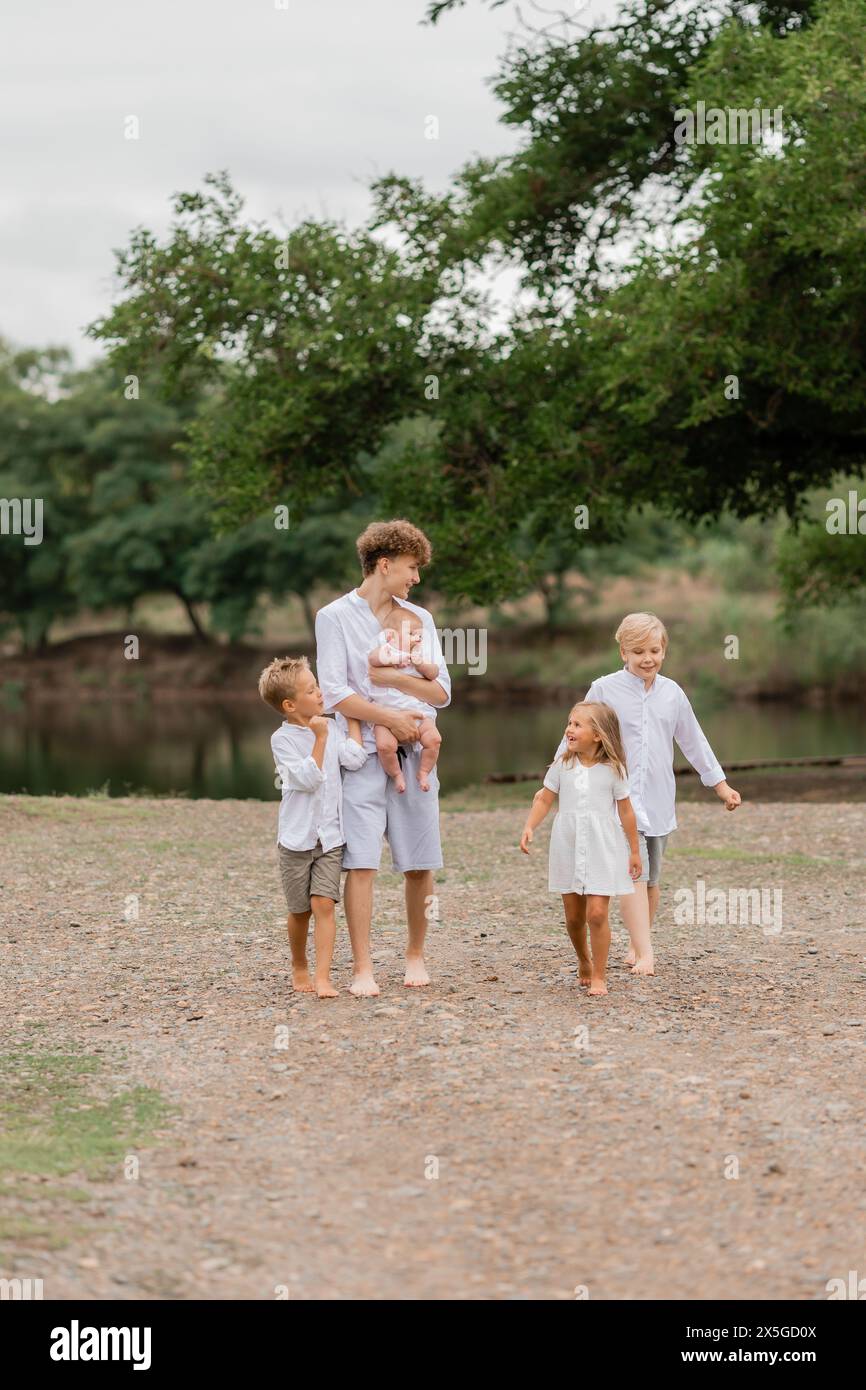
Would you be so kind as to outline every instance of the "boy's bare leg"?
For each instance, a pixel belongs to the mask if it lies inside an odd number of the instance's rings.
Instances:
[[[606,973],[610,944],[609,907],[609,897],[601,895],[586,895],[586,918],[590,932],[592,955],[592,974],[588,994],[594,996],[607,994]]]
[[[374,979],[370,951],[370,937],[375,869],[349,869],[345,878],[344,903],[354,962],[353,980],[348,990],[357,996],[374,996],[379,994],[379,988]]]
[[[650,921],[647,886],[646,882],[635,882],[633,894],[624,895],[619,898],[620,910],[631,941],[631,949],[625,959],[625,964],[631,966],[634,974],[654,974],[654,962],[650,931]]]
[[[292,984],[294,989],[301,992],[313,992],[314,986],[309,974],[306,950],[307,944],[310,914],[309,910],[302,914],[288,913],[288,933],[292,962]]]
[[[411,987],[423,987],[430,983],[430,977],[426,969],[423,953],[424,944],[428,922],[427,912],[434,885],[433,870],[413,870],[404,872],[408,935],[406,955],[406,969],[404,984]]]
[[[586,899],[584,895],[574,893],[562,894],[567,932],[578,958],[580,987],[589,987],[592,973],[592,964],[587,937],[586,914]]]
[[[337,997],[337,992],[330,979],[330,974],[336,935],[335,903],[333,899],[317,895],[311,897],[311,907],[315,923],[315,974],[314,978],[315,990],[319,998],[330,998]]]
[[[420,788],[425,791],[429,790],[429,774],[437,764],[442,738],[433,720],[425,719],[418,725],[418,733],[422,748],[417,777]]]
[[[394,783],[396,790],[401,793],[405,792],[405,783],[397,754],[398,743],[392,732],[383,725],[374,725],[374,734],[380,763],[387,775]]]

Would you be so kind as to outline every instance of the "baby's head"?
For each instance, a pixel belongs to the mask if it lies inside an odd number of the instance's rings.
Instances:
[[[649,681],[659,670],[665,658],[668,644],[668,636],[665,626],[656,615],[645,612],[627,614],[616,630],[615,639],[619,642],[621,655],[630,673]]]
[[[311,717],[321,714],[324,708],[323,696],[306,656],[295,658],[277,658],[264,668],[259,678],[258,689],[263,700],[290,722],[307,724]]]

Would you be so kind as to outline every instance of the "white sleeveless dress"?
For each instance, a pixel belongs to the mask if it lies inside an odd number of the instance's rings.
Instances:
[[[617,801],[629,796],[629,780],[619,778],[607,763],[598,763],[586,768],[576,756],[570,766],[564,766],[560,757],[549,767],[543,785],[558,795],[559,803],[551,831],[549,851],[549,892],[622,896],[634,892],[633,882],[628,872],[629,846],[615,806]]]

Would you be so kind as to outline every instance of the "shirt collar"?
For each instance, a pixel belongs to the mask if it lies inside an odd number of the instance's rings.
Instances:
[[[656,689],[658,678],[658,673],[657,671],[652,684],[647,690],[643,678],[629,671],[626,663],[623,664],[622,674],[629,683],[642,694],[649,695]]]

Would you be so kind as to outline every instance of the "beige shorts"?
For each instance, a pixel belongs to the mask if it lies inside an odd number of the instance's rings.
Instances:
[[[343,846],[338,846],[326,852],[322,850],[321,842],[317,840],[315,848],[307,850],[291,850],[280,844],[278,848],[281,878],[289,913],[302,914],[311,910],[310,896],[320,896],[339,901]]]

